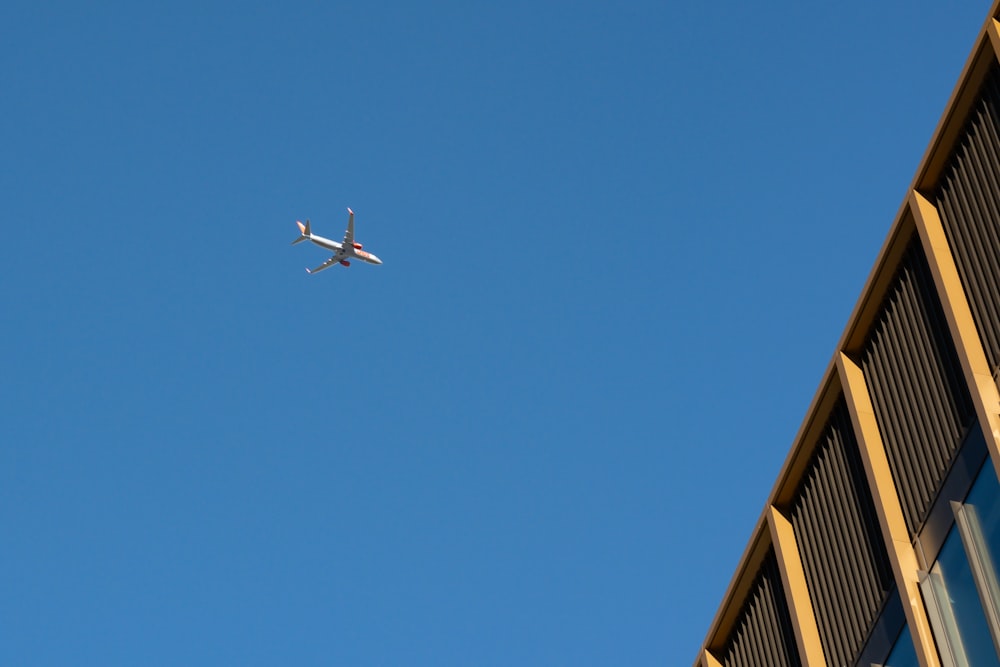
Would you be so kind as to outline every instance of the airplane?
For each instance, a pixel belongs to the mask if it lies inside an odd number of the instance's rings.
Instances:
[[[335,264],[339,264],[346,267],[350,266],[350,260],[357,259],[372,264],[381,265],[383,261],[373,254],[363,250],[362,244],[355,241],[354,236],[354,212],[348,207],[349,218],[348,226],[344,236],[343,242],[337,242],[312,233],[309,220],[304,223],[296,221],[301,233],[300,237],[293,241],[292,245],[308,240],[321,247],[334,252],[333,256],[314,269],[306,269],[307,273],[314,274],[326,269]]]

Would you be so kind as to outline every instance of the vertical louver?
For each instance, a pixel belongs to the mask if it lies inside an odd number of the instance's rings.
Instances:
[[[722,660],[724,667],[796,667],[801,665],[775,555],[773,550],[769,550],[757,575],[725,647]]]
[[[819,441],[792,504],[791,517],[828,665],[851,665],[861,650],[886,596],[893,584],[888,558],[845,402],[840,399]]]
[[[909,529],[913,534],[923,522],[974,414],[971,401],[930,275],[926,257],[914,238],[909,244],[885,297],[862,354],[862,365]]]
[[[990,366],[995,372],[1000,364],[1000,282],[1000,66],[994,63],[941,177],[936,202]]]

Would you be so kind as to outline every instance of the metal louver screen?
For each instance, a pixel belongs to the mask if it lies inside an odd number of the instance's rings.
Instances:
[[[925,519],[943,479],[974,416],[973,407],[932,281],[926,258],[915,237],[909,245],[885,297],[862,354],[862,365],[910,533],[914,534]]]
[[[824,430],[792,504],[791,517],[828,665],[851,665],[862,649],[887,594],[894,584],[886,551],[846,404],[841,397]]]
[[[936,202],[988,360],[995,373],[1000,363],[1000,66],[994,63],[940,179]]]
[[[773,548],[765,558],[724,650],[722,660],[724,667],[797,667],[801,665],[796,646],[788,608]]]

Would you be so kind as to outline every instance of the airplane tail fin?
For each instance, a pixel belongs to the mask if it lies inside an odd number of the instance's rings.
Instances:
[[[311,233],[310,226],[310,222],[308,218],[304,225],[301,221],[296,221],[301,233],[300,237],[292,242],[293,245],[301,242],[308,239]]]

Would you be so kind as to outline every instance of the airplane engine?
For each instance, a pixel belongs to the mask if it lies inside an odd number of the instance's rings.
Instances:
[[[339,263],[344,266],[347,267],[351,266],[350,265],[350,262],[347,260],[341,260]]]
[[[362,243],[354,242],[353,245],[356,250],[361,250],[363,247]]]

